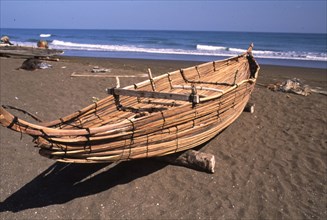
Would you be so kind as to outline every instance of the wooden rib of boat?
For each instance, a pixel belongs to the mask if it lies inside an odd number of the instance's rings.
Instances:
[[[252,43],[247,52],[238,56],[223,60],[211,62],[171,72],[155,77],[149,71],[149,79],[133,85],[122,88],[112,88],[107,90],[110,95],[99,101],[65,117],[50,122],[34,124],[20,119],[8,112],[3,106],[0,110],[0,121],[2,125],[16,131],[28,134],[33,137],[41,155],[63,162],[88,163],[121,161],[142,158],[161,156],[189,149],[204,143],[212,138],[238,118],[247,103],[254,88],[259,70],[259,66],[252,55]]]
[[[51,49],[34,47],[22,46],[4,45],[5,46],[0,45],[0,56],[10,56],[29,57],[48,57],[60,55],[64,53],[64,51],[55,49]]]

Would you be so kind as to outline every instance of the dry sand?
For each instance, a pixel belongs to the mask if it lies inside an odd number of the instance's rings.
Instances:
[[[327,219],[326,159],[327,137],[327,96],[315,94],[306,97],[293,94],[273,92],[257,84],[251,100],[256,104],[254,114],[243,113],[238,120],[199,150],[216,155],[216,171],[213,175],[148,159],[121,163],[113,167],[106,164],[63,164],[39,156],[37,149],[33,147],[32,138],[0,126],[0,160],[0,219],[225,219]],[[91,103],[93,97],[102,98],[106,96],[105,88],[115,86],[115,78],[98,78],[70,77],[73,72],[79,73],[88,72],[95,66],[111,69],[111,74],[139,74],[146,73],[148,67],[152,67],[152,73],[156,75],[180,68],[196,64],[195,62],[76,58],[66,58],[58,62],[50,62],[54,68],[34,71],[16,70],[22,63],[23,59],[0,58],[1,70],[1,104],[10,105],[24,109],[44,120],[52,120],[68,114]],[[327,91],[327,76],[326,69],[317,69],[268,66],[261,66],[259,83],[265,84],[297,77],[312,87],[319,87]],[[143,78],[125,78],[121,80],[122,86],[145,79]],[[34,121],[17,111],[18,116],[33,122]]]

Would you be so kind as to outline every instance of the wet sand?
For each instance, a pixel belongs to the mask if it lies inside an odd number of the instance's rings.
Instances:
[[[210,174],[149,159],[126,162],[113,166],[106,164],[63,164],[40,156],[29,137],[0,126],[0,219],[7,219],[243,219],[326,219],[327,212],[327,96],[315,93],[306,97],[294,94],[273,92],[257,84],[251,99],[255,106],[255,114],[244,112],[233,124],[203,146],[200,150],[216,155],[216,173]],[[46,121],[57,119],[90,104],[94,98],[102,98],[106,96],[105,88],[116,86],[115,78],[71,77],[72,73],[89,73],[94,66],[110,69],[110,74],[129,75],[146,74],[147,68],[151,68],[153,76],[197,64],[197,62],[118,59],[65,58],[57,62],[49,62],[53,67],[49,69],[32,71],[16,70],[22,63],[24,59],[0,58],[1,76],[0,80],[1,104],[14,106],[25,110]],[[312,87],[327,91],[327,69],[299,68],[261,65],[258,83],[263,85],[296,77]],[[145,78],[121,78],[121,87],[144,80]],[[33,120],[20,112],[12,111],[18,116],[33,123]]]

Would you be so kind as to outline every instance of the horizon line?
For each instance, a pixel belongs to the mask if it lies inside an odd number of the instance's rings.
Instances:
[[[241,31],[235,30],[187,30],[167,29],[120,29],[112,28],[114,29],[100,28],[58,28],[34,27],[30,28],[22,27],[0,27],[0,31],[2,29],[13,29],[40,30],[95,30],[122,31],[166,31],[187,32],[233,32],[238,33],[236,32],[249,33],[262,33],[291,34],[327,34],[327,30],[326,32],[295,32],[275,31],[249,31],[239,30]]]

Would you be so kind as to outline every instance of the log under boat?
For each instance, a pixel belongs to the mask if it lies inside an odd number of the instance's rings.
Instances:
[[[53,121],[34,124],[20,119],[8,112],[3,105],[0,109],[0,123],[4,126],[13,130],[32,135],[41,155],[63,162],[86,163],[113,162],[142,158],[162,156],[193,148],[208,141],[238,118],[247,103],[254,88],[260,67],[252,56],[252,43],[247,52],[238,56],[223,60],[211,62],[171,72],[155,77],[149,71],[149,79],[133,85],[122,88],[112,88],[107,90],[110,95],[103,99],[69,115]]]

